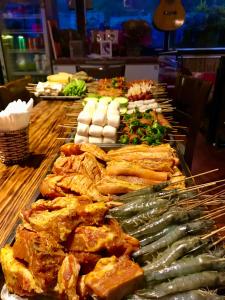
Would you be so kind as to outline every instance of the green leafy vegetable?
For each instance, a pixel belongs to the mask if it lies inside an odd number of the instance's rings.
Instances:
[[[128,135],[124,135],[120,136],[119,142],[122,144],[128,144],[129,143],[129,139]]]
[[[136,138],[133,138],[132,143],[133,144],[137,145],[138,144],[140,143],[140,139],[138,137],[134,137]]]
[[[83,96],[86,92],[87,89],[85,81],[77,79],[76,79],[67,84],[63,91],[63,94],[66,96]]]

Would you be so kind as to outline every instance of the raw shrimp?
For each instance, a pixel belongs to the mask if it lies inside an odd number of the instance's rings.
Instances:
[[[157,207],[142,213],[134,216],[121,222],[121,225],[125,231],[128,231],[133,230],[137,227],[149,222],[150,221],[155,217],[157,217],[163,214],[168,210],[168,206],[164,206],[157,208]]]
[[[172,225],[172,226],[167,227],[157,233],[153,235],[148,236],[144,238],[141,240],[139,240],[140,244],[142,247],[151,243],[158,240],[159,239],[164,236],[168,233],[176,228],[176,225]]]
[[[168,248],[163,252],[161,254],[157,259],[143,267],[145,274],[149,274],[149,272],[152,272],[162,267],[163,266],[170,266],[173,262],[187,254],[189,252],[201,247],[203,247],[208,244],[208,240],[201,240],[201,238],[197,236],[193,236],[195,237],[187,237],[172,244],[173,245],[169,248]]]
[[[121,201],[125,203],[128,202],[138,199],[142,197],[142,199],[146,199],[146,197],[150,197],[152,199],[162,198],[166,198],[170,200],[175,197],[178,201],[179,200],[197,197],[197,193],[192,191],[180,190],[175,189],[171,190],[165,190],[153,193],[149,193],[146,189],[142,189],[140,190],[128,193],[124,195],[117,197],[118,201]]]
[[[217,248],[212,251],[210,251],[210,255],[211,253],[212,255],[217,257],[220,258],[225,257],[225,247],[220,247],[218,248]]]
[[[154,299],[158,299],[165,296],[176,293],[207,287],[208,288],[216,288],[225,285],[225,272],[209,271],[202,272],[191,274],[184,276],[178,277],[168,282],[164,282],[155,286],[144,293],[140,291],[136,293],[139,295],[145,295],[151,299],[150,296]]]
[[[197,217],[201,216],[202,212],[198,209],[188,211],[182,210],[177,210],[169,211],[163,214],[161,217],[154,220],[142,226],[136,230],[131,232],[129,232],[133,237],[139,238],[145,235],[148,235],[156,233],[162,230],[166,227],[173,224],[179,224],[185,223],[192,219],[194,219]]]
[[[145,275],[146,281],[150,282],[159,281],[164,281],[172,278],[186,275],[190,274],[204,271],[209,270],[220,271],[225,270],[225,258],[219,258],[206,254],[202,254],[196,257],[188,257],[184,259],[179,260],[175,262],[169,266],[152,272],[147,272]]]
[[[148,196],[150,195],[145,195],[149,197],[148,198],[146,201],[143,201],[143,199],[139,199],[123,205],[119,207],[116,207],[110,210],[110,215],[114,217],[120,217],[127,218],[136,214],[153,208],[167,206],[170,204],[168,200],[159,198],[160,199],[152,199]]]
[[[225,298],[224,296],[220,296],[214,293],[213,293],[206,291],[196,290],[193,290],[182,293],[178,293],[160,298],[160,300],[224,300]],[[141,295],[134,294],[127,297],[126,300],[139,300],[152,299],[152,297],[148,298],[147,293],[148,290],[140,290]]]
[[[125,200],[133,196],[136,196],[141,195],[146,193],[150,194],[151,193],[158,192],[169,186],[170,182],[168,181],[151,186],[152,187],[147,187],[139,190],[130,192],[124,195],[118,197],[119,199],[124,200]]]
[[[152,208],[157,207],[161,207],[165,205],[171,205],[179,201],[180,200],[186,199],[188,197],[187,193],[192,194],[189,192],[183,192],[185,193],[175,194],[170,194],[165,197],[155,196],[155,194],[146,194],[138,196],[121,206],[114,208],[110,210],[110,214],[115,217],[121,216],[126,217],[130,217],[136,213],[140,213]]]
[[[195,233],[200,231],[200,232],[208,229],[213,226],[213,221],[209,220],[199,220],[201,221],[197,221],[180,225],[175,227],[174,230],[169,232],[158,240],[150,244],[143,247],[137,251],[133,253],[133,257],[136,258],[142,255],[147,254],[147,255],[155,253],[155,252],[164,248],[171,245],[172,244],[185,236],[190,233]]]

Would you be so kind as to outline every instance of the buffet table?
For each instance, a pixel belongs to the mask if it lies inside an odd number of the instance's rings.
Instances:
[[[4,276],[0,273],[0,281],[1,299],[8,300],[17,295],[35,300],[53,299],[70,295],[69,299],[95,295],[99,299],[122,299],[129,294],[135,293],[141,299],[161,299],[170,294],[185,296],[186,299],[225,299],[214,297],[216,289],[224,286],[224,249],[214,248],[225,239],[218,234],[222,230],[214,226],[214,219],[225,214],[225,208],[216,208],[210,214],[207,202],[215,208],[214,196],[205,195],[198,199],[193,192],[198,186],[185,189],[183,174],[189,174],[181,154],[180,163],[176,154],[169,143],[152,146],[142,144],[112,149],[106,153],[98,146],[86,143],[64,145],[59,151],[63,154],[58,159],[59,147],[71,137],[71,130],[81,109],[81,102],[58,101],[54,98],[49,101],[42,101],[33,109],[30,124],[30,158],[22,164],[11,166],[0,165],[1,198],[0,225],[1,265]],[[86,294],[81,295],[80,284],[77,280],[79,275],[84,275],[84,288],[88,287]],[[109,196],[122,195],[115,201],[122,201],[123,205],[119,205]],[[20,220],[19,216],[22,210],[24,218],[22,225],[16,230]],[[211,291],[202,292],[199,288],[213,288],[213,297]],[[53,201],[36,201],[40,197],[40,191],[44,198]],[[145,280],[147,289],[139,289]],[[187,260],[182,266],[182,259],[185,255]],[[169,191],[161,190],[166,187],[173,188]],[[167,271],[172,265],[172,275]],[[161,273],[167,277],[158,277]],[[186,187],[190,184],[185,179]],[[36,204],[29,209],[35,200]],[[149,264],[145,263],[154,257]]]
[[[66,111],[65,113],[66,102],[62,101],[56,101],[41,101],[35,106],[32,112],[30,128],[29,130],[30,150],[31,155],[27,161],[20,165],[6,166],[0,163],[0,184],[1,188],[0,193],[0,248],[14,239],[14,232],[19,222],[19,216],[21,211],[25,208],[30,206],[32,202],[36,200],[39,194],[39,187],[41,182],[45,176],[56,157],[60,146],[63,142],[63,140],[56,139],[61,136],[65,130],[58,126],[64,122]],[[73,107],[77,105],[78,109],[81,108],[79,104],[74,103]]]

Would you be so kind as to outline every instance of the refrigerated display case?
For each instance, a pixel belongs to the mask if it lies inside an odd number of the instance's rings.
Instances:
[[[1,39],[1,46],[2,54],[0,57],[5,82],[17,79],[26,75],[31,75],[34,82],[37,82],[45,79],[48,74],[52,73],[48,38],[46,22],[45,9],[44,4],[40,1],[15,1],[7,1],[3,8],[2,6],[0,13]]]

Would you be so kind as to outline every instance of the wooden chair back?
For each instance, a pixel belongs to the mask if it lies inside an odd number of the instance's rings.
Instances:
[[[106,78],[120,77],[124,77],[125,73],[125,64],[121,63],[113,64],[87,64],[89,63],[82,65],[77,65],[76,67],[77,71],[85,71],[88,75],[93,77],[97,79]]]
[[[188,127],[187,136],[184,155],[185,160],[190,169],[191,169],[193,159],[197,136],[201,125],[201,122],[205,106],[208,100],[211,88],[212,88],[212,83],[190,76],[182,75],[179,74],[176,79],[175,98],[175,107],[176,105],[175,119],[177,119],[181,125]]]
[[[26,76],[26,77],[12,81],[4,85],[0,86],[0,110],[3,110],[11,101],[19,99],[23,100],[27,100],[29,99],[31,95],[30,95],[29,91],[26,90],[26,87],[29,82],[32,82],[32,80],[31,76]]]

